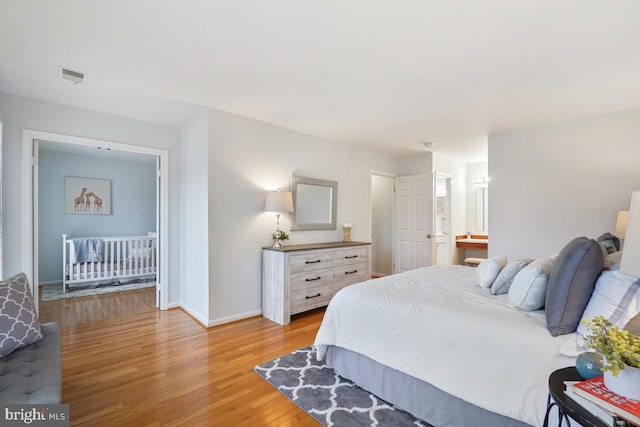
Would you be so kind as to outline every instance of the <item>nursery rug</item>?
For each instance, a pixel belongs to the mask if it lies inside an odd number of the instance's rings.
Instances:
[[[104,285],[93,288],[76,289],[63,293],[62,288],[62,284],[46,285],[41,285],[39,289],[40,293],[41,301],[50,301],[71,298],[95,295],[115,292],[119,292],[146,288],[153,287],[157,284],[154,280],[149,282],[141,282],[118,285]]]
[[[314,347],[306,347],[255,367],[254,371],[302,409],[324,426],[350,427],[355,426],[431,426],[425,422],[390,404],[338,375],[322,362],[317,362]]]

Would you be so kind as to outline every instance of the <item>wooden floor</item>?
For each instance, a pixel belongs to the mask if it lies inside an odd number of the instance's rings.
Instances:
[[[162,312],[154,308],[154,292],[153,288],[133,291],[41,303],[41,321],[59,321],[62,332],[62,359],[63,403],[70,404],[71,426],[318,426],[314,420],[252,371],[254,366],[312,343],[323,315],[323,309],[297,316],[291,324],[283,327],[261,317],[256,317],[207,330],[178,308]]]

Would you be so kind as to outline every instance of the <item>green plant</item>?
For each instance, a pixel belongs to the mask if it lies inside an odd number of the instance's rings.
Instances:
[[[289,236],[285,231],[281,230],[277,230],[272,234],[272,238],[275,240],[288,240],[289,238]]]
[[[591,333],[585,336],[587,346],[601,353],[605,358],[604,364],[601,370],[611,372],[613,376],[617,377],[619,372],[628,366],[640,368],[640,337],[632,333],[617,326],[613,326],[604,316],[599,315],[589,319],[582,320]]]

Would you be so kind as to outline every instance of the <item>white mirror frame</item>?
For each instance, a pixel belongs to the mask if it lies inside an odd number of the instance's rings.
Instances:
[[[316,230],[333,230],[337,229],[336,223],[337,213],[337,182],[335,181],[317,179],[297,176],[293,174],[292,179],[292,195],[294,207],[294,211],[290,214],[291,226],[291,231]],[[331,223],[301,223],[297,222],[296,215],[298,199],[297,194],[297,190],[298,184],[304,184],[317,186],[328,187],[332,189],[331,202]]]

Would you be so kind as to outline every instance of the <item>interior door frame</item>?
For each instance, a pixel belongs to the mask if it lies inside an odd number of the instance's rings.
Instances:
[[[455,243],[455,233],[451,231],[453,227],[452,208],[452,185],[453,175],[435,170],[437,171],[433,171],[433,215],[432,215],[434,223],[432,228],[434,231],[435,240],[434,257],[434,265],[439,263],[437,252],[437,228],[435,223],[437,215],[436,180],[438,176],[444,177],[447,181],[448,189],[447,189],[449,197],[447,202],[448,206],[449,222],[449,230],[446,239],[449,246],[449,252],[447,256],[448,262],[449,264],[451,260],[451,249]]]
[[[156,284],[156,304],[162,310],[166,310],[168,305],[169,251],[169,206],[168,202],[169,162],[169,150],[101,140],[26,129],[22,131],[23,159],[23,246],[23,269],[32,285],[32,295],[39,311],[38,266],[38,200],[37,164],[38,160],[37,140],[45,140],[91,147],[99,147],[128,152],[157,156],[158,160],[157,178],[156,185],[157,196],[156,223],[158,256],[159,266]]]

